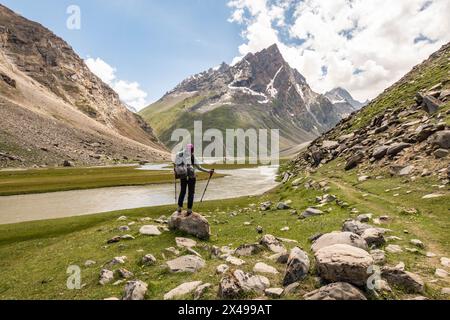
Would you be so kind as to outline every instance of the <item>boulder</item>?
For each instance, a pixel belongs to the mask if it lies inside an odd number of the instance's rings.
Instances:
[[[258,275],[253,275],[245,272],[241,270],[236,270],[233,274],[234,276],[245,293],[249,293],[253,292],[261,294],[265,291],[264,290],[270,287],[270,282],[266,277]]]
[[[310,265],[310,261],[308,255],[304,251],[297,247],[296,247],[291,250],[287,263],[287,265],[283,281],[283,286],[288,286],[293,283],[304,279],[307,275],[309,271]]]
[[[360,151],[358,151],[358,152],[349,158],[345,166],[345,170],[347,171],[353,169],[358,166],[360,162],[364,159],[364,153],[363,153]]]
[[[442,130],[444,131],[439,131],[433,135],[429,138],[429,143],[433,145],[446,150],[450,149],[450,130]]]
[[[169,218],[169,228],[172,230],[177,230],[196,237],[200,239],[205,240],[209,239],[210,235],[210,227],[209,223],[206,218],[197,213],[193,213],[188,216],[186,212],[178,213],[180,212],[176,212]]]
[[[260,240],[260,244],[272,251],[272,252],[277,253],[284,253],[287,251],[286,249],[280,241],[272,235],[266,235]]]
[[[259,263],[256,263],[253,269],[253,272],[258,273],[259,273],[278,274],[279,272],[273,267],[261,262],[257,262]]]
[[[194,273],[198,271],[204,267],[205,265],[205,261],[201,258],[197,256],[193,255],[186,255],[167,262],[167,266],[168,266],[170,271],[174,273],[178,273],[185,272]]]
[[[291,208],[290,206],[291,202],[289,201],[285,201],[287,202],[279,202],[277,205],[277,210],[287,210]]]
[[[358,221],[362,223],[366,223],[370,221],[372,218],[372,214],[361,214],[363,215],[359,215],[356,219]]]
[[[272,203],[273,202],[268,201],[267,202],[261,203],[260,206],[260,211],[267,211],[271,209]]]
[[[377,160],[379,160],[381,159],[386,155],[389,148],[390,147],[385,146],[381,146],[376,148],[375,148],[372,154],[372,157]]]
[[[367,244],[362,237],[354,233],[350,232],[332,232],[334,233],[329,233],[322,236],[315,241],[311,248],[314,253],[325,247],[337,244],[345,244],[349,245],[366,250],[368,249]]]
[[[421,278],[417,275],[413,273],[406,271],[400,269],[395,267],[383,267],[381,272],[382,277],[387,280],[390,285],[400,287],[410,293],[423,293],[424,289],[424,283]]]
[[[120,278],[126,279],[130,279],[130,278],[134,277],[134,274],[128,270],[124,268],[121,268],[117,270],[117,274],[118,274]]]
[[[245,261],[241,259],[231,256],[228,256],[226,259],[226,263],[227,262],[231,264],[236,266],[240,266],[246,263],[245,262]]]
[[[260,253],[263,249],[263,247],[261,245],[257,244],[244,244],[237,248],[234,253],[237,256],[251,256]]]
[[[101,285],[105,285],[111,282],[114,278],[114,273],[111,271],[106,269],[102,269],[100,273],[99,284]]]
[[[307,218],[315,216],[319,216],[325,214],[321,210],[313,208],[309,208],[305,210],[301,215],[302,218]]]
[[[368,300],[361,291],[352,285],[348,283],[341,282],[337,282],[320,288],[320,289],[316,290],[305,295],[304,298],[306,300]]]
[[[151,225],[145,225],[140,228],[139,233],[142,235],[153,236],[157,236],[161,235],[161,233],[158,228],[157,226]]]
[[[275,298],[276,299],[280,298],[283,294],[284,290],[281,288],[270,288],[265,290],[265,295],[271,298]]]
[[[138,281],[131,281],[126,284],[124,291],[123,300],[132,300],[136,301],[143,300],[145,299],[145,295],[148,289],[148,288],[147,284],[141,281],[137,280]]]
[[[388,245],[385,249],[387,252],[395,254],[397,253],[401,253],[403,252],[402,248],[398,245],[394,245],[390,244],[391,245]]]
[[[408,143],[396,143],[390,146],[389,147],[386,153],[389,156],[394,156],[396,155],[405,149],[410,147],[412,145]]]
[[[439,159],[446,158],[449,154],[449,150],[443,149],[439,149],[437,150],[433,153],[436,158]]]
[[[218,274],[222,274],[226,273],[229,269],[229,266],[225,264],[223,264],[219,265],[216,269],[216,273]]]
[[[201,285],[202,285],[202,281],[193,281],[195,282],[190,282],[184,283],[170,291],[164,295],[164,300],[171,300],[179,298],[181,298],[184,296],[193,292]]]
[[[212,284],[210,283],[205,283],[196,288],[194,292],[194,299],[197,300],[201,299],[205,294],[212,286]]]
[[[176,240],[176,243],[179,248],[192,248],[196,246],[197,244],[197,242],[191,239],[179,237],[178,237],[174,240]]]
[[[219,284],[219,289],[218,296],[222,299],[236,299],[240,298],[243,294],[243,289],[241,288],[239,283],[237,279],[231,274],[229,274],[224,277],[221,280]]]
[[[149,254],[145,255],[142,259],[142,264],[146,266],[151,266],[155,264],[157,260],[156,259],[152,254]]]
[[[327,281],[334,282],[348,282],[358,286],[362,286],[365,285],[369,275],[368,275],[367,271],[370,266],[373,265],[373,259],[367,251],[345,244],[337,244],[320,249],[315,255],[317,269],[321,278]]]

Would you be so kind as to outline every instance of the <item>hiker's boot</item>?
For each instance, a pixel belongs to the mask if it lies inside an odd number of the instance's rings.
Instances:
[[[193,213],[192,209],[188,209],[187,212],[187,216],[193,215],[191,214]]]
[[[183,212],[183,208],[181,207],[180,206],[177,210],[178,213],[182,213]]]

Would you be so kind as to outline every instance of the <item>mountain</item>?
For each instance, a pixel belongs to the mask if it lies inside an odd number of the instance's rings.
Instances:
[[[90,71],[83,61],[67,43],[39,24],[23,18],[0,4],[0,166],[54,165],[70,160],[78,164],[101,164],[126,160],[155,160],[167,157],[167,151],[154,135],[152,130],[142,118],[129,111],[113,90]]]
[[[324,94],[336,107],[337,113],[338,111],[343,119],[349,116],[354,112],[357,111],[366,105],[367,103],[363,103],[358,101],[354,99],[348,91],[340,87],[338,87]]]
[[[332,104],[328,98],[311,90],[304,77],[295,69],[291,68],[284,59],[277,46],[275,45],[255,54],[250,53],[232,67],[224,63],[218,67],[190,77],[182,82],[158,101],[139,113],[154,127],[156,135],[168,146],[173,146],[174,142],[170,141],[172,130],[179,128],[193,129],[193,121],[203,120],[203,129],[215,128],[220,130],[241,128],[246,129],[253,128],[280,129],[280,149],[286,152],[295,146],[312,140],[338,123],[342,117],[338,107]]]
[[[418,177],[434,176],[443,186],[448,185],[450,178],[450,159],[449,155],[450,141],[450,43],[443,47],[420,65],[414,67],[412,71],[351,117],[341,121],[335,128],[317,139],[291,163],[290,168],[293,174],[315,171],[318,167],[331,168],[334,175],[355,169],[361,175],[369,176],[386,174],[414,179]]]

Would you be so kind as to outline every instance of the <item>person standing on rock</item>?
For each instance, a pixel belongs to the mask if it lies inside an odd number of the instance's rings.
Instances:
[[[194,155],[194,145],[190,144],[189,143],[183,151],[179,152],[176,156],[174,167],[175,178],[181,180],[181,189],[178,200],[178,211],[180,214],[183,210],[183,206],[187,192],[188,194],[188,207],[187,214],[191,216],[193,208],[196,184],[196,169],[202,172],[209,173],[210,177],[214,174],[214,170],[208,170],[203,168],[199,163],[198,159]]]

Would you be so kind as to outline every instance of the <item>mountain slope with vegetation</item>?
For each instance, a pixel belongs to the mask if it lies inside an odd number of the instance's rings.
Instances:
[[[127,159],[154,160],[167,158],[167,151],[154,135],[152,130],[142,118],[129,111],[114,91],[91,72],[82,60],[67,43],[39,24],[25,19],[0,4],[0,166],[61,165],[65,160],[80,164],[100,164],[123,161]]]
[[[140,112],[143,117],[154,128],[157,135],[167,146],[174,146],[177,142],[170,141],[173,129],[182,128],[192,131],[194,121],[202,119],[204,130],[212,128],[224,131],[228,129],[280,129],[281,141],[281,150],[286,151],[292,147],[312,140],[335,125],[349,110],[354,111],[359,109],[340,99],[339,105],[332,104],[327,97],[316,93],[311,89],[302,75],[285,61],[277,46],[275,45],[255,54],[249,54],[232,67],[224,63],[219,67],[188,78],[157,102]]]

